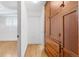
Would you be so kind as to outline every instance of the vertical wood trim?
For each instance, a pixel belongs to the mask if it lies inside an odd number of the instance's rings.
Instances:
[[[78,12],[78,57],[79,55],[79,9],[78,11],[79,7],[79,0],[78,2],[78,10],[77,8]]]
[[[50,37],[51,35],[51,1],[50,3]]]

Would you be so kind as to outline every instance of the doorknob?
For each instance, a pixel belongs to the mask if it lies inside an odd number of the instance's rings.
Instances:
[[[19,35],[17,35],[17,38],[19,38]]]
[[[61,33],[59,33],[59,37],[61,37]]]

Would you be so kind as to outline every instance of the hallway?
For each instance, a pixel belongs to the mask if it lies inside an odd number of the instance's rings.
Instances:
[[[22,7],[21,11],[22,17],[21,22],[22,20],[21,25],[22,27],[21,31],[22,35],[21,38],[22,36],[21,43],[22,43],[21,48],[21,55],[27,57],[48,57],[46,56],[53,57],[62,57],[60,56],[64,57],[79,56],[79,37],[78,39],[79,34],[79,30],[78,15],[78,1],[52,1],[36,2],[36,3],[32,1],[30,2],[21,2],[21,7]],[[46,46],[42,46],[43,43]],[[47,52],[47,56],[46,54]],[[42,45],[39,45],[40,44]]]

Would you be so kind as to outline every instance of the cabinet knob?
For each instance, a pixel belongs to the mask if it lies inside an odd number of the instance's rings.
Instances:
[[[61,33],[59,33],[59,37],[61,37]]]
[[[61,49],[63,49],[63,45],[61,45]]]

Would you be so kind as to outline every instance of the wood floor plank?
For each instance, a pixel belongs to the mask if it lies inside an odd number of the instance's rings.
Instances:
[[[43,45],[35,44],[29,44],[27,48],[27,51],[25,53],[25,57],[47,57],[47,55],[44,50],[44,46]]]
[[[16,57],[17,55],[17,42],[15,41],[0,41],[0,57]]]

